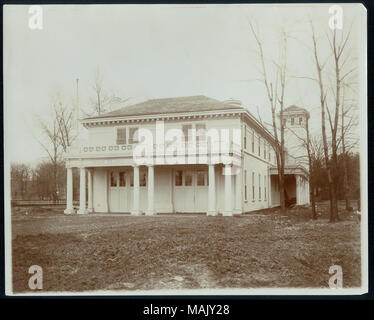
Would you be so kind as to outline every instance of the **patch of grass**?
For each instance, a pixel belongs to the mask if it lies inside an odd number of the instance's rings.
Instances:
[[[71,216],[57,215],[51,218],[29,218],[13,222],[13,284],[15,293],[28,291],[29,267],[36,264],[43,268],[43,291],[72,291],[113,289],[212,288],[300,287],[328,287],[329,267],[335,263],[343,267],[344,287],[359,287],[361,279],[360,269],[360,226],[354,221],[347,221],[331,224],[326,220],[309,221],[298,223],[286,217],[282,217],[274,213],[265,215],[244,215],[240,220],[229,217],[177,216],[136,217],[128,216]]]

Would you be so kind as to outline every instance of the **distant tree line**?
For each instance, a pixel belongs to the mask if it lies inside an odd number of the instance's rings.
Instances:
[[[63,161],[58,162],[55,170],[54,164],[44,161],[37,165],[34,169],[31,165],[11,163],[11,196],[13,200],[53,200],[51,201],[65,200],[66,196],[66,169]],[[73,171],[74,187],[74,199],[78,200],[79,196],[79,177],[78,172]],[[56,182],[54,177],[56,171]]]
[[[357,200],[360,196],[360,158],[358,153],[347,153],[345,161],[342,154],[338,155],[338,165],[337,169],[338,173],[337,176],[338,181],[336,185],[336,192],[338,200],[346,200],[346,197],[351,200]],[[312,175],[315,195],[318,200],[329,200],[327,171],[326,167],[323,165],[324,159],[314,159],[313,164],[313,177]],[[345,182],[344,172],[345,170],[345,165],[347,165],[347,182]]]

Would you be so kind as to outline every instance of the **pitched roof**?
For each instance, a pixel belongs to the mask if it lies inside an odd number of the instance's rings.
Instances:
[[[292,105],[284,109],[284,112],[302,112],[307,113],[307,110],[303,108],[299,107],[295,105]]]
[[[127,106],[111,112],[98,116],[87,118],[86,119],[106,118],[111,117],[134,116],[147,115],[171,113],[176,113],[193,112],[238,109],[244,109],[243,107],[225,102],[222,102],[202,95],[200,96],[194,96],[158,99],[153,99],[133,105]]]

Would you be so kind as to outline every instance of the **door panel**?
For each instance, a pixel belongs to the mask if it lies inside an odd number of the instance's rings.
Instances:
[[[124,170],[119,171],[111,171],[109,174],[109,208],[110,212],[131,212],[131,207],[129,199],[129,195],[133,189],[129,187],[130,181],[129,176],[129,172]]]
[[[109,175],[109,211],[112,212],[119,212],[119,199],[118,180],[118,173],[119,172],[111,171]]]
[[[208,176],[207,171],[199,170],[197,171],[196,172],[196,176],[195,197],[195,201],[194,206],[195,212],[206,212],[208,207]]]
[[[174,193],[174,207],[176,212],[187,212],[191,213],[198,212],[205,212],[207,209],[207,199],[208,195],[207,176],[207,171],[201,170],[178,170],[174,172],[174,179],[173,183]]]
[[[124,171],[120,171],[119,174],[119,185],[118,189],[119,199],[119,212],[129,212],[128,199],[127,200],[128,195],[127,195],[129,191],[127,180],[128,172]]]

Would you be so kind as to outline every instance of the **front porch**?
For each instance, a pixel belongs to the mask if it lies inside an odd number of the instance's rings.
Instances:
[[[236,172],[231,165],[215,164],[193,164],[189,165],[137,165],[80,167],[79,203],[78,214],[97,213],[129,213],[133,215],[149,215],[175,213],[202,213],[213,216],[220,214],[229,216],[242,213],[242,175],[240,169]],[[73,190],[72,167],[67,167],[67,207],[64,213],[69,214],[75,213],[73,206]]]
[[[285,196],[286,206],[289,206],[293,204],[302,205],[309,204],[309,183],[308,179],[307,174],[304,168],[298,167],[286,167],[285,170],[284,180]],[[280,205],[280,192],[278,178],[278,171],[275,167],[270,169],[271,198],[271,202],[273,207]]]

